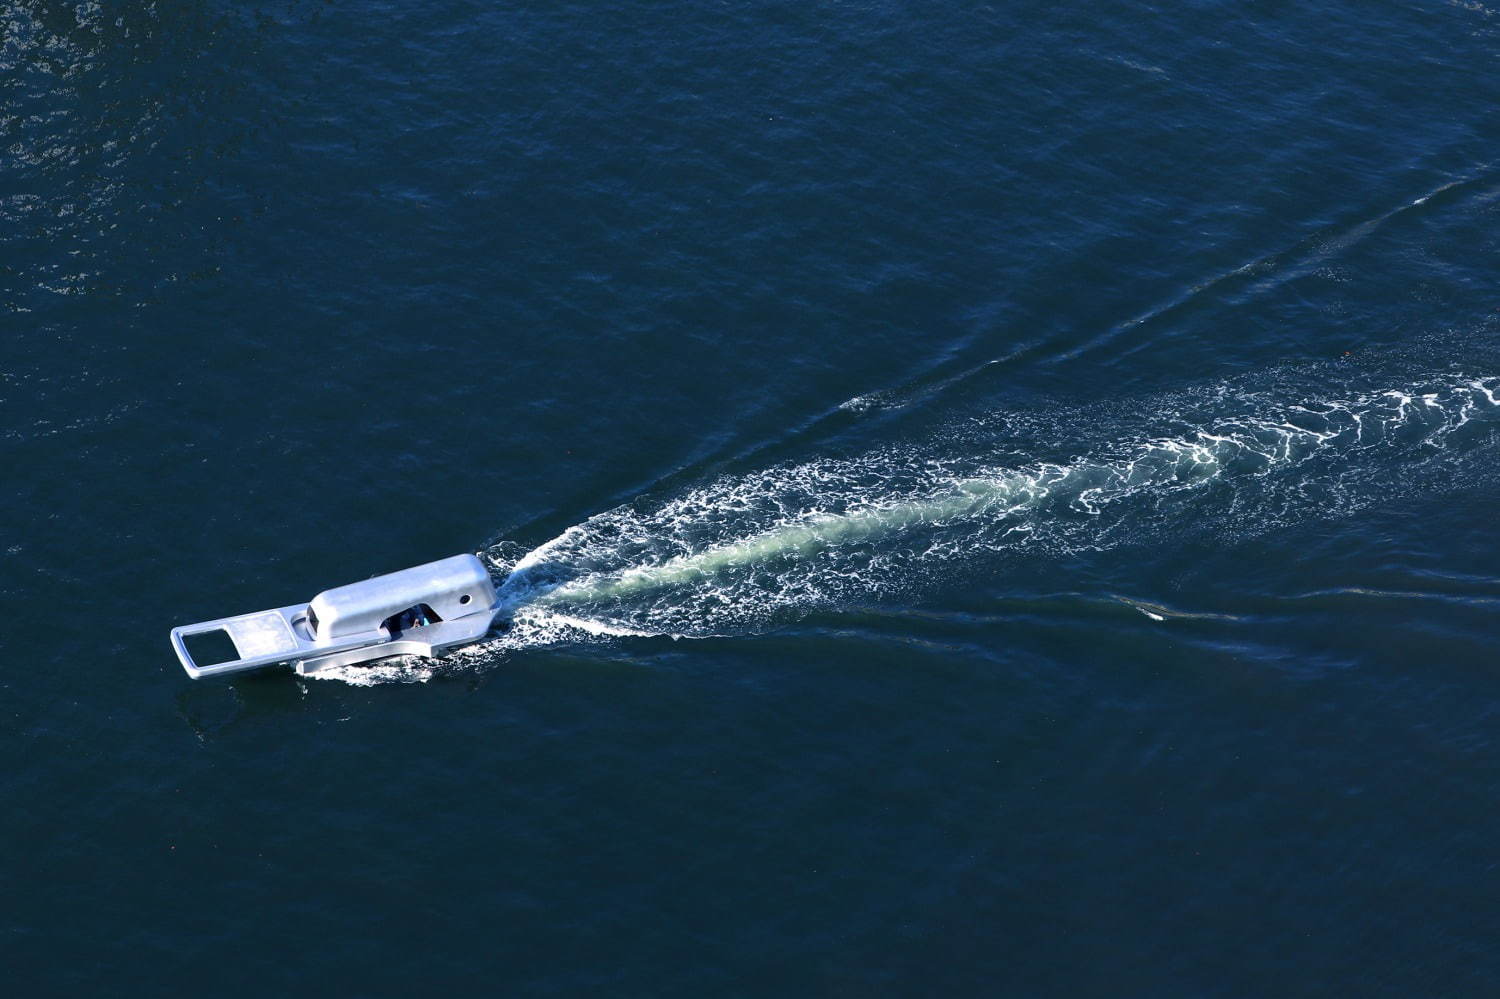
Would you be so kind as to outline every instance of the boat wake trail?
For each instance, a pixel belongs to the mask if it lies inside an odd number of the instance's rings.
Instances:
[[[1060,418],[1054,413],[1000,413],[970,422],[926,446],[888,447],[853,457],[807,461],[719,479],[680,495],[635,502],[590,518],[518,559],[498,547],[486,553],[505,578],[499,594],[511,623],[504,635],[455,656],[462,663],[524,648],[621,636],[706,637],[755,634],[814,610],[895,597],[958,571],[1028,552],[1063,554],[1194,535],[1233,540],[1309,519],[1342,516],[1396,496],[1455,487],[1483,475],[1500,440],[1500,377],[1447,372],[1393,386],[1372,385],[1320,396],[1303,376],[1285,375],[1259,390],[1226,383],[1115,408],[1101,407]],[[1113,436],[1082,450],[1078,444],[1104,431]]]

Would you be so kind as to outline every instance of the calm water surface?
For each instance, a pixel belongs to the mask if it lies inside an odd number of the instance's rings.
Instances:
[[[1500,977],[1497,502],[1500,498],[1500,10],[1485,3],[681,3],[64,3],[0,1],[0,565],[4,890],[0,959],[22,993],[802,995],[1487,995]],[[166,644],[170,626],[305,599],[322,588],[462,551],[481,551],[501,584],[513,627],[465,654],[303,680],[286,673],[189,682]]]

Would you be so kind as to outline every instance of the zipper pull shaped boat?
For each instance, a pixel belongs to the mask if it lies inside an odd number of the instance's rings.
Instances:
[[[327,590],[309,602],[172,628],[171,642],[187,674],[196,679],[289,664],[303,676],[328,668],[366,663],[403,655],[434,656],[449,649],[478,642],[488,634],[499,611],[495,585],[480,558],[467,553]]]

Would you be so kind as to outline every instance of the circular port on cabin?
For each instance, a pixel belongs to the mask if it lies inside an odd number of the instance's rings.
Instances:
[[[462,594],[459,599],[459,603],[462,605],[467,605],[471,600],[471,596],[468,594]]]

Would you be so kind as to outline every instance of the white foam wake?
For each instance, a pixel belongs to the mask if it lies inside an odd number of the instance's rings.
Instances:
[[[961,435],[915,447],[890,447],[854,458],[814,460],[717,480],[659,502],[640,501],[591,517],[515,561],[500,590],[511,628],[497,639],[459,655],[460,660],[487,659],[506,650],[625,636],[696,637],[753,633],[817,608],[896,595],[941,575],[935,568],[1033,549],[1058,552],[1106,548],[1194,530],[1243,535],[1314,517],[1342,516],[1392,494],[1454,485],[1457,469],[1500,441],[1500,378],[1445,373],[1402,385],[1292,403],[1276,400],[1277,389],[1250,391],[1224,384],[1153,401],[1144,411],[1107,410],[1060,420],[1054,414],[1000,414]],[[1102,431],[1116,435],[1071,457],[1017,459],[1020,452],[1051,453]],[[420,663],[416,672],[377,679],[424,679]]]
[[[900,587],[902,569],[1025,545],[1048,544],[1062,549],[1110,546],[1173,524],[1179,515],[1243,527],[1258,517],[1266,526],[1308,516],[1335,516],[1362,507],[1391,479],[1411,484],[1418,469],[1495,437],[1499,379],[1449,375],[1399,388],[1280,406],[1251,394],[1222,400],[1232,412],[1199,427],[1108,444],[1072,459],[995,466],[972,456],[889,450],[854,459],[807,462],[721,480],[646,510],[631,505],[597,515],[517,562],[503,588],[524,641],[534,627],[541,638],[560,626],[599,633],[724,634],[775,619],[777,612]]]

